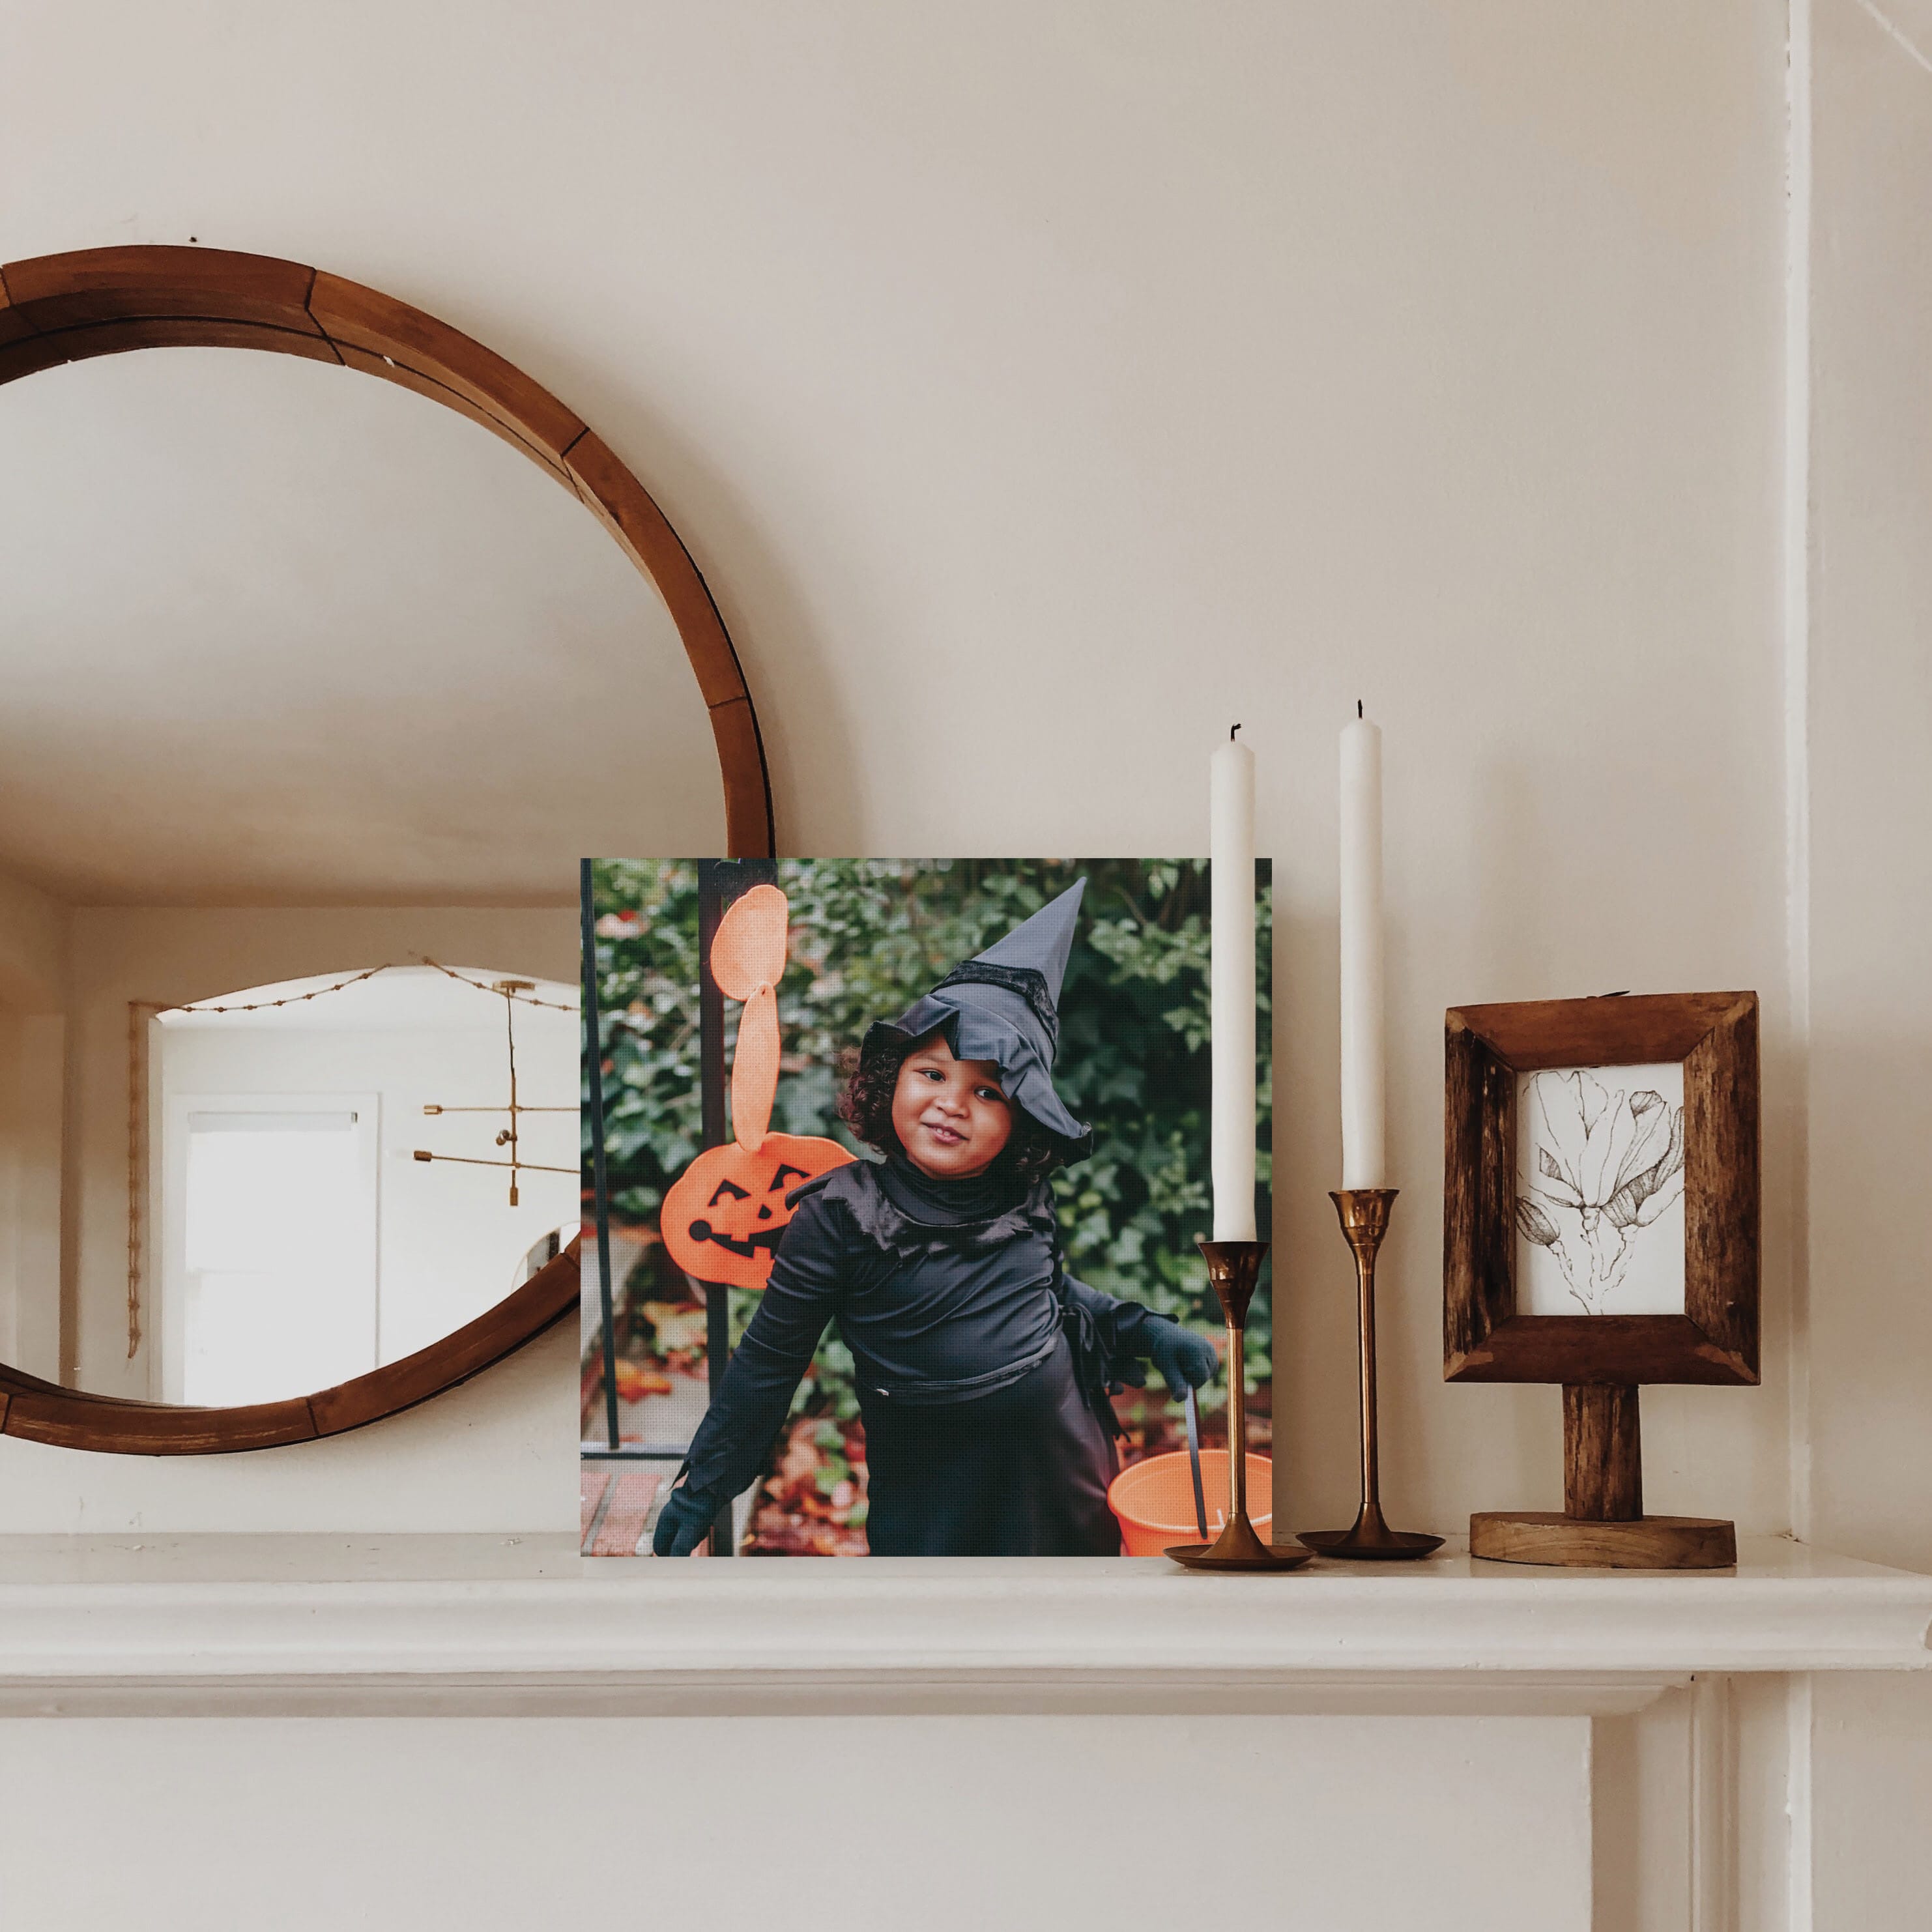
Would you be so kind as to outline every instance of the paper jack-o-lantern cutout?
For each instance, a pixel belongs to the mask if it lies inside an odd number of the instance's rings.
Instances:
[[[784,1198],[790,1190],[854,1158],[844,1148],[828,1139],[768,1132],[760,1148],[750,1154],[732,1142],[698,1156],[667,1192],[660,1220],[664,1242],[676,1264],[698,1280],[758,1290],[766,1286],[780,1237],[791,1216]]]
[[[785,966],[789,906],[783,892],[770,884],[751,887],[725,911],[714,938],[710,956],[712,979],[725,997],[744,1004],[730,1075],[730,1109],[735,1142],[746,1153],[755,1152],[766,1137],[778,1072],[779,1046],[776,987]]]
[[[732,1142],[700,1154],[667,1191],[660,1216],[661,1232],[671,1257],[681,1269],[698,1280],[762,1290],[769,1278],[778,1240],[791,1215],[784,1198],[791,1190],[854,1159],[848,1150],[831,1139],[770,1132],[769,1125],[779,1070],[779,1039],[776,988],[786,962],[788,902],[775,885],[752,886],[727,910],[715,934],[710,956],[712,976],[723,994],[744,1004],[730,1075]]]

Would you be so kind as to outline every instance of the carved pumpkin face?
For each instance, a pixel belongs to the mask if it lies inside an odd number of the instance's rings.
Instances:
[[[696,1280],[754,1289],[766,1286],[779,1237],[792,1216],[784,1197],[806,1181],[852,1161],[853,1154],[831,1139],[770,1132],[754,1151],[730,1142],[700,1154],[666,1192],[659,1220],[662,1238],[675,1264]]]

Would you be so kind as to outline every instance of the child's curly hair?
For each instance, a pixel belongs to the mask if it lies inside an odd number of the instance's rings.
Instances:
[[[900,1068],[908,1054],[926,1042],[910,1040],[891,1050],[876,1052],[867,1061],[856,1048],[848,1047],[841,1055],[838,1069],[846,1082],[836,1103],[836,1112],[860,1141],[886,1154],[903,1150],[892,1124],[892,1107]],[[1064,1164],[1064,1156],[1057,1143],[1018,1106],[1012,1106],[1011,1136],[988,1171],[1028,1186],[1043,1179]]]

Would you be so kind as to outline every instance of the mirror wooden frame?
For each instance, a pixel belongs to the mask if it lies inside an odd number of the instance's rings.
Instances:
[[[700,574],[673,527],[642,484],[584,422],[521,370],[446,323],[382,292],[292,261],[196,247],[141,245],[74,251],[0,265],[0,385],[74,361],[170,345],[251,349],[334,362],[409,388],[476,421],[542,466],[592,512],[669,608],[709,711],[723,781],[729,855],[762,857],[776,851],[772,797],[758,719],[735,650]],[[88,1395],[0,1365],[0,1434],[58,1446],[128,1454],[228,1453],[317,1439],[362,1426],[429,1400],[504,1358],[579,1306],[578,1246],[576,1243],[484,1314],[420,1352],[346,1382],[301,1397],[240,1408],[198,1408]]]

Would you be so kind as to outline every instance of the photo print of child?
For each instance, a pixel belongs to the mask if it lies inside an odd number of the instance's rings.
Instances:
[[[1194,1240],[1208,1226],[1208,868],[1201,861],[605,861],[591,868],[613,1291],[609,1358],[591,1245],[586,1243],[584,1432],[586,1552],[680,1556],[724,1543],[748,1555],[1109,1555],[1122,1546],[1108,1489],[1123,1466],[1180,1446],[1184,1390],[1224,1421],[1220,1322]],[[1249,1330],[1250,1448],[1267,1451],[1270,1390],[1265,1296]],[[721,964],[736,905],[762,920],[777,908],[778,949],[754,970]],[[1258,867],[1261,1174],[1267,1172],[1268,898],[1266,862]],[[710,957],[728,998],[706,1039],[699,980],[700,932],[720,927]],[[706,1154],[700,1096],[707,1052],[713,1088],[729,1080],[734,1118]],[[762,1090],[748,1069],[776,1071]]]

